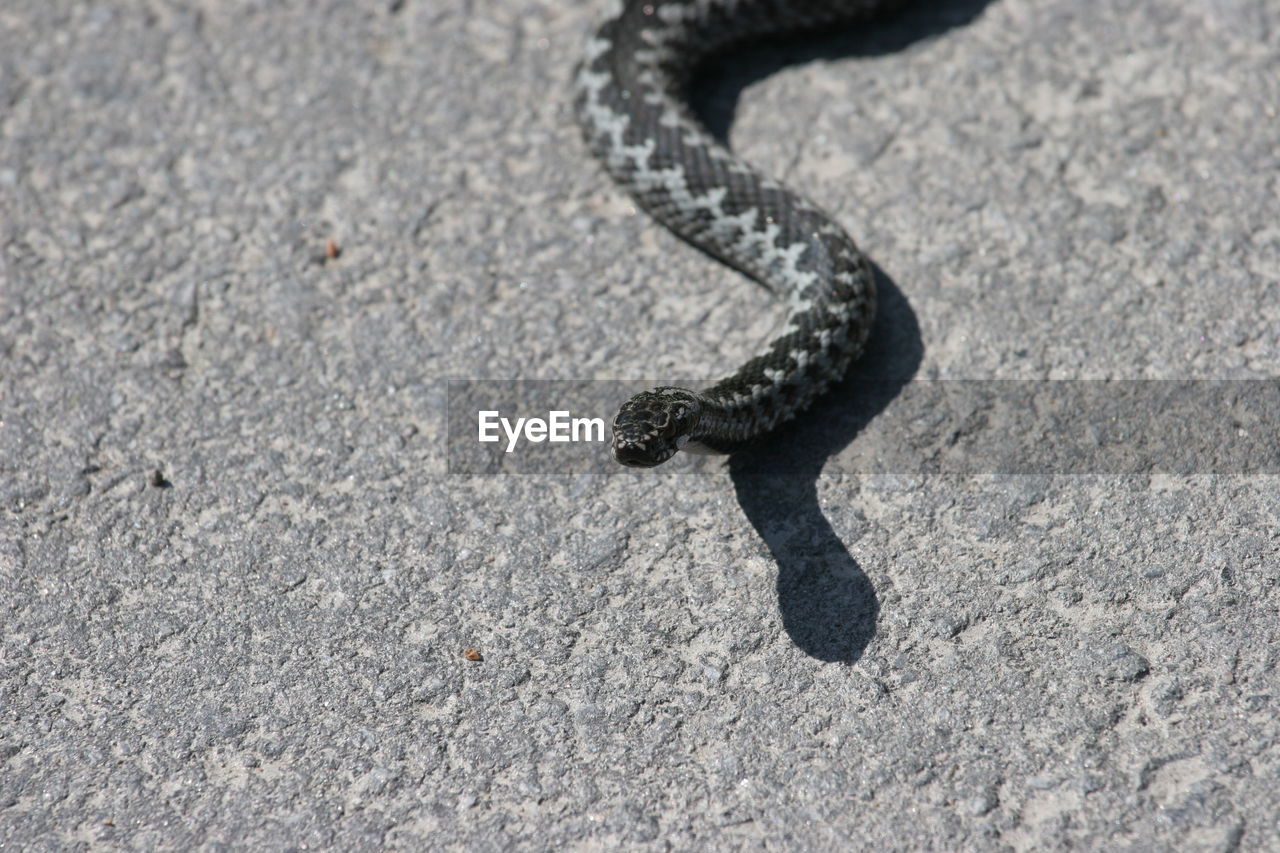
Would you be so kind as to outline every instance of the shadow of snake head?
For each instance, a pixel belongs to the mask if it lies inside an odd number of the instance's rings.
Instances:
[[[695,392],[676,387],[664,386],[637,394],[622,405],[613,423],[612,453],[619,463],[632,467],[653,467],[668,460],[687,444],[701,417],[702,403]]]

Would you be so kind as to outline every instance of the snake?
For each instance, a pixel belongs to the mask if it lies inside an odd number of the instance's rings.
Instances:
[[[799,31],[813,31],[860,22],[898,4],[892,0],[628,0],[614,3],[586,47],[574,77],[574,111],[589,150],[602,163],[607,174],[651,216],[678,237],[758,282],[787,305],[786,325],[761,351],[730,375],[701,391],[666,385],[641,392],[623,403],[612,425],[611,452],[617,461],[629,467],[654,467],[680,452],[729,454],[749,446],[804,411],[842,377],[865,348],[876,310],[876,285],[871,264],[843,228],[813,202],[752,167],[722,144],[696,116],[688,98],[695,72],[713,58],[748,41]]]

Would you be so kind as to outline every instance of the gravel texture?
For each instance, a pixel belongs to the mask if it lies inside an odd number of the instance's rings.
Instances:
[[[448,474],[445,456],[446,378],[597,379],[719,375],[747,357],[780,319],[765,295],[650,224],[587,159],[568,109],[571,70],[603,3],[542,0],[195,0],[4,0],[0,23],[0,849],[989,849],[1280,850],[1280,478],[1274,475],[858,473],[839,461],[859,452],[858,431],[896,411],[892,387],[861,416],[841,419],[839,394],[768,453],[793,455],[780,475],[760,459],[574,476]],[[1280,4],[1277,0],[962,0],[934,3],[868,31],[742,51],[699,84],[700,108],[742,154],[818,200],[844,222],[881,268],[885,304],[863,378],[1266,379],[1280,374]]]

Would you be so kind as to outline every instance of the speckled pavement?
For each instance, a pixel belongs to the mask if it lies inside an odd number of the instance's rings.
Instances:
[[[1277,0],[963,0],[930,4],[867,31],[743,50],[699,84],[700,109],[740,153],[829,208],[878,264],[884,307],[861,377],[891,381],[858,417],[838,395],[764,458],[568,476],[447,472],[446,379],[716,378],[752,353],[780,320],[765,294],[653,226],[587,158],[569,111],[570,73],[603,3],[506,0],[5,2],[0,8],[0,849],[1269,850],[1280,848],[1280,479],[1273,474],[864,472],[858,435],[903,414],[905,379],[1272,379],[1280,374],[1280,9]]]

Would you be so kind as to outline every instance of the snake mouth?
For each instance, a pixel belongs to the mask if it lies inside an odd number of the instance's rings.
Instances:
[[[615,442],[613,446],[613,454],[616,460],[623,465],[630,467],[645,468],[654,467],[662,462],[665,458],[655,458],[654,452],[642,443],[630,442]]]

